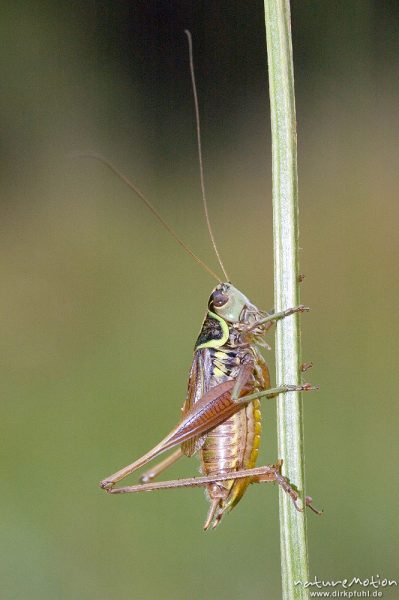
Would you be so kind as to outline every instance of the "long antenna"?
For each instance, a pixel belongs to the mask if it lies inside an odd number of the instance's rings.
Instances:
[[[196,123],[197,141],[199,161],[200,177],[202,196],[204,209],[208,230],[214,250],[221,268],[226,279],[226,281],[230,281],[222,261],[216,244],[211,225],[208,212],[208,208],[205,190],[204,175],[202,152],[200,121],[197,90],[195,78],[192,37],[189,30],[183,30],[188,39],[190,70],[191,78],[195,109]]]
[[[82,154],[78,154],[79,157],[85,157],[97,160],[106,166],[118,177],[137,195],[163,226],[177,242],[200,266],[220,283],[220,279],[213,270],[196,255],[194,253],[182,240],[177,234],[168,224],[149,200],[145,196],[138,187],[133,184],[127,177],[108,160],[102,156],[94,153],[86,153]]]

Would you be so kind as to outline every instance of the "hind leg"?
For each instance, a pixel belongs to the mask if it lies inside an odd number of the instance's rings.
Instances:
[[[143,484],[148,483],[154,479],[159,475],[166,470],[176,462],[183,456],[184,456],[182,451],[180,448],[169,456],[141,475],[139,481]]]

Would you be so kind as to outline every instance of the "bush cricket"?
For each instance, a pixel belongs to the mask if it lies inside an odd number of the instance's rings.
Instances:
[[[224,279],[220,279],[216,273],[193,253],[166,222],[138,188],[111,164],[100,156],[89,155],[100,160],[128,185],[183,248],[209,273],[218,281],[209,298],[205,317],[194,350],[194,356],[189,376],[187,396],[182,408],[181,418],[177,426],[157,445],[136,461],[103,480],[100,485],[110,494],[116,494],[194,486],[205,487],[211,504],[203,528],[215,528],[226,513],[236,506],[251,483],[277,482],[292,499],[296,510],[304,510],[298,504],[299,494],[281,472],[282,463],[256,468],[261,431],[260,398],[274,398],[279,393],[295,391],[308,391],[316,388],[308,384],[283,386],[271,388],[268,368],[259,348],[267,345],[263,339],[269,328],[278,320],[309,309],[302,305],[277,313],[260,311],[243,293],[231,284],[216,246],[208,214],[204,182],[198,102],[193,61],[191,32],[185,31],[188,39],[190,70],[195,109],[200,176],[203,203],[208,230]],[[196,454],[200,457],[202,476],[161,482],[151,481],[184,455],[190,457]],[[178,446],[173,453],[142,475],[138,485],[124,487],[114,487],[118,482],[162,453]],[[311,505],[312,499],[306,496],[303,504],[318,513]]]

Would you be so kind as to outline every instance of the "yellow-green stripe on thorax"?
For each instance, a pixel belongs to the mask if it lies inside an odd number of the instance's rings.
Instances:
[[[216,380],[221,382],[231,376],[232,372],[240,362],[236,351],[229,347],[230,329],[228,323],[220,316],[209,310],[206,316],[196,343],[195,350],[209,349],[212,363],[212,375]]]
[[[208,310],[199,335],[195,345],[195,351],[204,348],[218,348],[223,346],[229,339],[229,328],[227,322],[219,316],[211,311]]]

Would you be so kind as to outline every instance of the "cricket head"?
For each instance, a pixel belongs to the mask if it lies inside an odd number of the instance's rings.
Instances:
[[[265,314],[257,308],[244,294],[230,283],[220,283],[212,292],[208,304],[208,308],[227,322],[234,323],[253,320],[254,321],[261,317]]]

